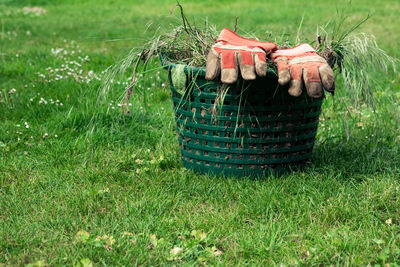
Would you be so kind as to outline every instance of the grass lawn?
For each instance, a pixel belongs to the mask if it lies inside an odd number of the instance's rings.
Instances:
[[[158,0],[138,1],[116,0],[99,1],[49,0],[0,0],[0,266],[33,264],[39,265],[195,265],[199,264],[216,265],[339,265],[400,264],[400,74],[376,75],[380,85],[375,88],[376,113],[368,107],[353,108],[339,77],[337,83],[337,94],[324,102],[312,164],[303,171],[267,179],[227,178],[197,174],[182,168],[175,130],[174,116],[165,73],[161,70],[138,83],[147,93],[147,102],[143,101],[142,94],[133,94],[131,116],[122,115],[117,105],[127,80],[115,81],[114,91],[107,95],[106,100],[96,101],[102,72],[130,49],[150,38],[159,24],[166,27],[176,19],[168,14],[176,2]],[[298,26],[304,15],[302,35],[312,37],[318,24],[325,22],[339,8],[348,5],[348,1],[281,1],[182,1],[187,17],[201,23],[206,17],[219,28],[233,26],[237,15],[241,33],[248,31],[296,34]],[[400,57],[400,3],[396,0],[372,1],[354,1],[349,8],[350,21],[357,21],[370,11],[375,14],[360,30],[375,35],[380,46],[393,56]]]

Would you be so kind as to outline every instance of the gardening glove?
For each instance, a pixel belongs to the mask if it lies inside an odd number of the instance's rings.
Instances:
[[[302,77],[309,97],[318,98],[323,96],[322,86],[330,93],[334,94],[335,84],[335,80],[333,71],[324,58],[318,55],[314,49],[308,44],[302,44],[295,47],[287,49],[278,49],[271,54],[271,59],[276,63],[279,77],[278,81],[280,85],[284,85],[289,84],[288,93],[293,96],[297,96],[301,95],[303,88],[303,84]]]
[[[252,80],[256,79],[256,73],[260,76],[266,76],[267,67],[266,56],[278,46],[274,43],[270,43],[247,39],[226,28],[221,31],[216,43],[211,48],[207,58],[206,71],[206,80],[214,80],[221,72],[221,82],[229,84],[236,82],[238,77],[238,64],[242,76],[244,80]]]

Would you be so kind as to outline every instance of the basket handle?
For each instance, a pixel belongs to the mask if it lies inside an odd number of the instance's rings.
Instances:
[[[174,68],[175,68],[176,64],[173,63],[169,61],[169,60],[164,53],[159,53],[159,57],[163,68],[168,71],[168,78],[170,86],[169,85],[171,92],[179,98],[183,97],[182,96],[175,88],[172,81],[171,74],[171,69]]]

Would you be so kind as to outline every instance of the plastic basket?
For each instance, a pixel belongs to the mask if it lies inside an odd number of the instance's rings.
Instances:
[[[323,98],[317,99],[312,99],[305,93],[298,97],[292,97],[287,92],[287,88],[282,88],[277,82],[277,77],[275,73],[269,70],[266,77],[249,82],[242,80],[231,86],[225,96],[222,104],[215,105],[219,83],[205,80],[205,69],[186,66],[185,71],[187,78],[187,89],[184,96],[176,91],[172,82],[170,70],[176,66],[164,56],[160,56],[164,68],[168,70],[168,74],[177,127],[178,136],[183,164],[186,168],[202,173],[242,176],[263,176],[271,173],[280,174],[300,168],[311,160]]]

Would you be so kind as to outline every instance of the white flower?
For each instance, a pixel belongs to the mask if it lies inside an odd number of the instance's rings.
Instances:
[[[24,7],[22,10],[24,14],[25,15],[32,14],[38,16],[43,15],[41,14],[46,14],[47,12],[48,11],[40,7],[30,7],[26,6],[28,7]]]
[[[175,247],[170,250],[170,253],[173,255],[178,255],[181,251],[182,253],[182,248],[178,247],[175,246]]]
[[[63,51],[63,48],[55,48],[57,49],[51,48],[51,53],[54,55],[56,55]]]

